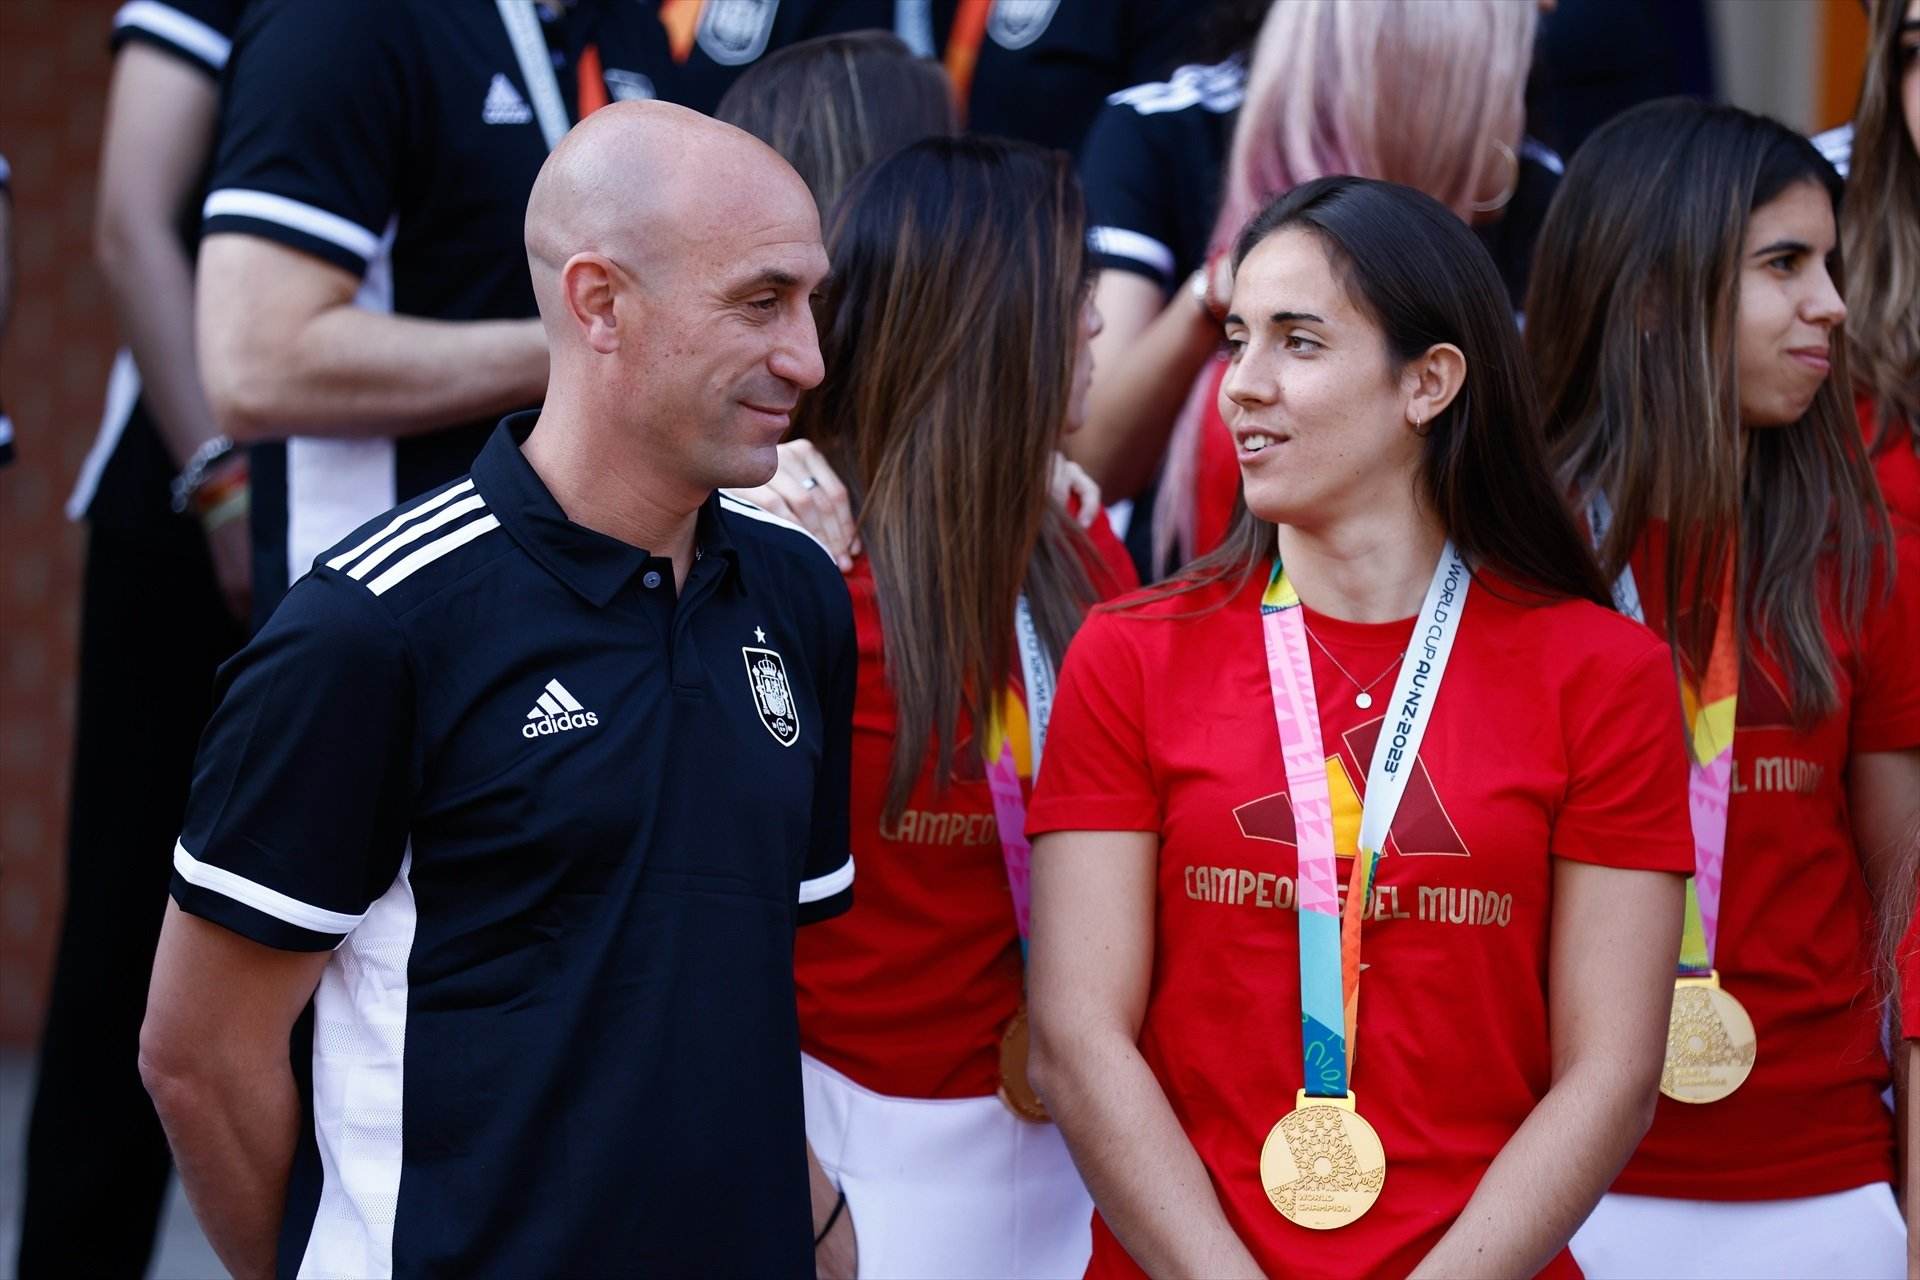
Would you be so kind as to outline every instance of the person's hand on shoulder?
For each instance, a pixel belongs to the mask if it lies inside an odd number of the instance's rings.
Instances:
[[[1051,497],[1074,515],[1081,527],[1089,528],[1102,510],[1100,486],[1086,470],[1056,450],[1053,459],[1049,483]]]
[[[800,525],[825,546],[843,573],[851,571],[853,560],[862,550],[848,492],[821,452],[805,439],[779,444],[777,473],[766,484],[750,489],[725,490],[726,494]]]

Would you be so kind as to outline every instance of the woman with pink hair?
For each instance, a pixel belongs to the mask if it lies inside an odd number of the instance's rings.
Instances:
[[[1385,0],[1368,4],[1293,0],[1272,6],[1253,49],[1207,258],[1213,269],[1202,268],[1164,305],[1159,283],[1106,261],[1096,291],[1108,328],[1098,343],[1087,427],[1069,448],[1111,499],[1135,496],[1148,486],[1164,452],[1167,461],[1155,510],[1154,567],[1209,549],[1224,530],[1237,487],[1237,471],[1223,431],[1215,430],[1222,457],[1209,464],[1202,439],[1204,409],[1213,403],[1221,372],[1219,315],[1226,288],[1216,264],[1252,215],[1275,195],[1323,174],[1351,174],[1397,181],[1435,197],[1479,231],[1515,298],[1523,295],[1527,253],[1561,168],[1557,156],[1523,138],[1524,93],[1537,19],[1536,6],[1503,0]]]

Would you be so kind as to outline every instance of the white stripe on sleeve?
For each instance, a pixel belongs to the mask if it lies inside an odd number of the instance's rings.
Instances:
[[[347,218],[291,198],[262,191],[228,188],[210,192],[203,206],[203,218],[210,219],[221,216],[247,217],[275,223],[328,242],[353,253],[364,260],[374,259],[380,247],[381,237]]]
[[[798,903],[805,904],[830,898],[851,886],[855,877],[854,861],[850,853],[845,862],[832,872],[800,883],[798,893]]]
[[[298,927],[322,934],[348,934],[361,922],[362,915],[336,912],[311,905],[249,880],[231,871],[197,860],[177,841],[174,856],[174,869],[190,884],[219,893],[252,909]]]
[[[1163,243],[1142,233],[1123,228],[1107,226],[1096,226],[1089,229],[1087,236],[1089,244],[1097,253],[1134,260],[1150,267],[1171,279],[1175,270],[1175,258],[1171,249]]]
[[[136,28],[160,37],[199,57],[216,71],[223,69],[231,51],[231,41],[208,24],[158,0],[129,0],[116,13],[112,22],[115,29]]]

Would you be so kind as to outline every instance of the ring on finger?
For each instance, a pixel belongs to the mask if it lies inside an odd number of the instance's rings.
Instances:
[[[817,478],[810,475],[804,478],[801,482],[801,488],[804,490],[811,490],[818,487],[819,482]]]

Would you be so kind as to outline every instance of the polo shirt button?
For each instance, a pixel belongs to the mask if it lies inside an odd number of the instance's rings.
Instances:
[[[642,581],[645,587],[649,589],[656,589],[661,585],[662,575],[657,571],[649,571],[644,574]]]

